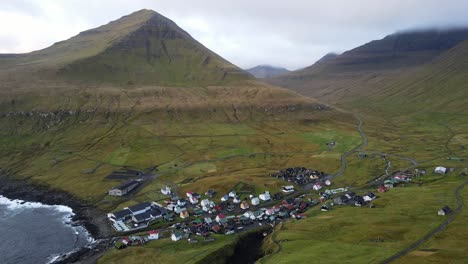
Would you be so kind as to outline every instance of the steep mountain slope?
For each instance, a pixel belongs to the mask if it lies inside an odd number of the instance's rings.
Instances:
[[[280,67],[276,67],[268,65],[261,65],[245,70],[257,78],[262,78],[260,79],[267,78],[271,78],[279,75],[284,74],[289,72],[289,70]]]
[[[187,84],[194,85],[217,84],[234,80],[251,78],[248,74],[211,51],[195,40],[186,32],[177,26],[174,22],[151,10],[141,10],[97,28],[85,31],[65,41],[59,42],[46,49],[27,54],[2,56],[0,69],[14,75],[19,72],[29,74],[33,71],[37,78],[57,79],[95,83],[108,83],[120,85],[136,84],[181,85]]]
[[[435,30],[399,33],[388,36],[381,40],[373,41],[329,60],[317,63],[307,68],[268,80],[271,83],[292,89],[306,95],[317,97],[335,104],[353,104],[369,102],[375,104],[397,105],[401,104],[429,110],[447,106],[452,108],[446,110],[462,110],[466,109],[462,102],[467,95],[465,82],[468,78],[468,72],[465,67],[468,35],[468,29],[455,29],[453,30],[439,31]]]
[[[4,111],[48,111],[71,110],[77,111],[100,110],[108,111],[137,109],[204,108],[211,106],[233,107],[231,105],[244,106],[279,106],[316,103],[297,94],[255,81],[251,75],[232,64],[202,45],[172,21],[151,10],[141,10],[97,28],[85,31],[67,40],[59,42],[45,49],[25,54],[0,54],[0,109]]]

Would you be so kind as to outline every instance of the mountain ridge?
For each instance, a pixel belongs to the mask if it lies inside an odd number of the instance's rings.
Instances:
[[[467,108],[458,103],[461,95],[466,95],[464,81],[468,79],[468,72],[461,67],[455,65],[463,65],[467,53],[468,29],[463,28],[454,30],[438,31],[433,30],[392,34],[380,40],[375,40],[348,51],[323,63],[317,63],[306,68],[267,80],[269,83],[290,89],[304,95],[314,97],[336,105],[346,105],[356,107],[358,101],[364,105],[374,104],[384,106],[403,104],[407,107],[430,110],[443,105],[457,105],[453,110],[462,110]],[[443,96],[437,91],[437,87],[443,87],[450,92]],[[457,56],[447,56],[456,51]],[[458,77],[451,80],[448,76]],[[425,104],[418,104],[418,99]],[[438,107],[438,112],[444,109]]]
[[[226,82],[251,79],[250,75],[210,50],[197,41],[171,20],[152,10],[141,10],[99,27],[81,32],[77,35],[67,40],[58,42],[47,48],[25,54],[3,55],[4,65],[3,70],[13,69],[13,71],[23,70],[28,72],[40,70],[43,76],[46,71],[49,79],[63,79],[67,81],[76,81],[101,82],[122,85],[139,83],[144,84],[178,85],[191,84],[205,85],[212,84],[218,85]]]

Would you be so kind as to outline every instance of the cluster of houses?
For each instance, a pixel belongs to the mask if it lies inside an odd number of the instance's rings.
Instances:
[[[107,217],[110,221],[113,227],[116,231],[123,232],[144,228],[148,226],[150,222],[162,217],[162,216],[166,214],[166,209],[159,204],[152,202],[144,202],[131,206],[127,207],[122,210],[116,212],[108,213]]]
[[[335,204],[340,205],[351,205],[359,207],[366,205],[366,204],[371,202],[377,198],[377,197],[374,193],[370,192],[369,192],[364,195],[358,195],[354,192],[349,192],[348,194],[342,195],[338,197],[333,200]]]
[[[178,241],[185,238],[192,243],[199,240],[193,238],[193,236],[200,236],[205,238],[205,240],[212,234],[222,234],[229,235],[243,230],[256,223],[259,225],[270,224],[274,225],[279,220],[290,218],[300,219],[305,217],[304,213],[311,204],[300,199],[285,199],[281,204],[268,208],[261,208],[257,210],[247,210],[243,213],[238,215],[228,215],[221,213],[212,216],[208,215],[187,222],[174,224],[171,239],[174,241]]]
[[[409,171],[404,171],[406,172],[398,172],[389,177],[388,179],[384,181],[383,187],[384,187],[388,189],[393,188],[397,185],[401,183],[406,183],[411,182],[414,176],[414,174],[413,173]]]
[[[134,235],[125,237],[117,240],[114,245],[117,249],[121,249],[125,248],[129,246],[139,246],[144,244],[152,240],[157,240],[160,238],[158,230],[153,230],[149,232],[147,236],[140,236]]]
[[[189,218],[192,214],[196,217],[203,215],[246,210],[252,207],[258,206],[263,202],[282,199],[283,195],[279,192],[272,195],[267,191],[256,196],[252,195],[241,199],[239,194],[235,191],[231,191],[226,194],[221,196],[219,202],[214,202],[212,198],[217,193],[213,190],[208,190],[205,194],[204,199],[200,194],[193,192],[187,192],[185,197],[183,198],[173,195],[169,187],[165,187],[160,190],[163,194],[172,196],[166,201],[166,207],[167,215],[178,216],[182,219]]]
[[[325,177],[327,175],[323,172],[322,172],[315,170],[310,169],[303,167],[296,167],[292,168],[289,168],[282,170],[279,171],[270,175],[273,177],[275,177],[283,180],[286,181],[295,183],[299,185],[304,185],[309,183],[312,181]]]

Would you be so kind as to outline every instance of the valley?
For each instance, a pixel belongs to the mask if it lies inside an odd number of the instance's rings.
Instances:
[[[467,199],[468,115],[466,104],[466,62],[468,34],[465,29],[396,33],[340,54],[329,54],[311,66],[296,71],[264,66],[249,74],[210,50],[169,19],[146,8],[38,51],[24,54],[0,55],[0,172],[4,185],[4,193],[25,195],[49,203],[70,203],[81,219],[103,245],[76,258],[86,263],[236,263],[243,261],[262,263],[338,263],[421,263],[442,262],[463,263],[468,257],[466,242],[468,230],[463,218],[468,214],[464,205]],[[113,228],[109,214],[146,202],[156,202],[160,209],[173,205],[188,194],[196,193],[219,204],[220,199],[232,191],[240,193],[222,201],[233,210],[222,209],[195,215],[201,208],[198,200],[170,220],[155,218],[144,228],[125,233]],[[200,228],[202,217],[219,217],[222,213],[228,215],[237,228],[229,229],[227,219],[220,231],[211,231],[205,236],[189,230],[183,239],[173,239],[183,225]],[[311,168],[324,176],[302,175],[298,178],[272,177],[272,173],[298,167]],[[158,238],[135,246],[121,246],[118,242],[135,235],[145,237],[151,229],[157,231]],[[123,195],[109,195],[109,190],[136,178],[141,181],[136,188]],[[268,192],[272,194],[284,192],[284,199],[270,199],[254,204],[253,199]],[[354,197],[377,191],[387,184],[392,185],[364,203]],[[350,206],[336,204],[335,199],[353,192]],[[241,215],[250,212],[256,221],[250,225],[241,223]],[[250,210],[230,203],[234,199],[252,203]],[[245,259],[239,256],[249,243],[256,245]],[[410,180],[393,182],[394,175],[411,174]],[[452,208],[453,212],[438,216],[438,211],[445,206]],[[270,212],[273,219],[259,219],[256,214]],[[347,190],[343,193],[324,194],[325,189]],[[433,170],[440,165],[448,172],[441,175]],[[139,172],[137,176],[125,176],[122,171]],[[171,188],[172,195],[162,194],[164,187]],[[203,195],[209,190],[215,190],[217,195]],[[26,184],[12,184],[9,180]],[[211,228],[216,224],[206,223]]]

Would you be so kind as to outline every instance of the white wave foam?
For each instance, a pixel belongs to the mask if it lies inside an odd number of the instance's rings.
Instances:
[[[9,199],[1,195],[0,196],[0,205],[6,205],[7,209],[12,211],[12,215],[22,210],[27,209],[34,209],[39,208],[50,209],[54,210],[58,212],[64,213],[62,220],[64,224],[69,226],[78,234],[76,235],[84,234],[87,238],[88,243],[91,244],[95,242],[95,240],[84,226],[78,225],[80,226],[74,226],[73,223],[72,218],[75,214],[72,208],[64,205],[48,205],[37,202],[27,202],[23,200],[19,199]]]
[[[23,200],[17,199],[12,200],[0,195],[0,204],[5,205],[6,205],[8,209],[13,210],[25,209],[44,208],[50,208],[60,212],[67,213],[72,216],[74,215],[72,208],[62,205],[48,205],[37,202],[27,202]]]

